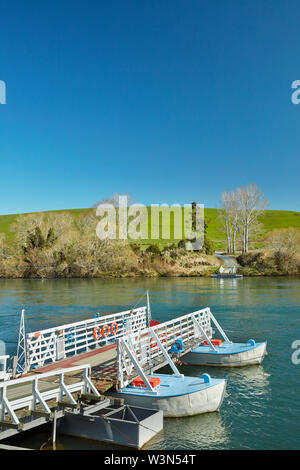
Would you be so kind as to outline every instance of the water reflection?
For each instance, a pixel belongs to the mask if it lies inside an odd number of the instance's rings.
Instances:
[[[249,415],[256,417],[263,415],[266,403],[271,397],[270,383],[269,382],[270,374],[265,372],[262,366],[252,366],[233,371],[228,376],[228,385],[227,389],[228,395],[228,406],[232,406],[238,414],[246,420]]]
[[[149,442],[144,448],[148,450],[155,449],[178,449],[182,450],[187,449],[218,449],[224,447],[228,442],[230,438],[230,434],[227,430],[219,413],[209,413],[201,415],[183,418],[171,419],[164,419],[164,430]]]
[[[97,312],[116,312],[133,306],[149,288],[153,318],[160,322],[209,306],[232,341],[246,340],[252,337],[257,341],[268,340],[268,354],[262,365],[240,368],[209,368],[181,366],[179,370],[186,375],[198,376],[207,371],[212,377],[228,377],[227,395],[219,413],[203,415],[175,420],[166,420],[164,431],[148,444],[148,449],[247,448],[255,449],[266,448],[299,448],[300,395],[299,366],[292,365],[290,344],[298,338],[300,329],[299,318],[300,292],[298,278],[250,278],[227,280],[223,283],[209,278],[169,278],[153,279],[136,279],[36,280],[0,280],[0,339],[5,341],[7,354],[16,354],[18,326],[22,307],[26,308],[26,330],[37,330],[91,317]],[[83,441],[63,439],[64,448],[102,448],[99,444]]]
[[[164,419],[164,429],[143,447],[144,450],[163,449],[177,449],[181,450],[188,449],[217,449],[226,447],[230,438],[230,434],[226,429],[222,419],[219,413],[211,413],[207,414],[184,418],[170,419]],[[125,448],[113,444],[97,442],[86,439],[75,438],[58,434],[57,437],[58,450],[114,450],[123,449]],[[39,449],[43,443],[47,441],[52,430],[48,427],[42,430],[21,436],[17,440],[14,444],[24,447]]]
[[[263,365],[255,365],[246,367],[238,368],[232,368],[228,377],[230,377],[230,380],[246,385],[250,388],[253,388],[256,392],[258,394],[268,393],[268,388],[270,384],[269,377],[270,379],[270,374],[265,371]]]
[[[217,281],[219,281],[219,287],[223,289],[228,289],[228,287],[235,288],[237,287],[237,283],[241,281],[241,279],[238,279],[240,280],[234,278],[224,279],[221,278]]]
[[[2,356],[6,355],[6,346],[4,341],[0,340],[0,356]]]
[[[180,366],[180,371],[188,376],[199,376],[205,372],[209,373],[213,377],[219,378],[228,377],[228,384],[227,389],[233,384],[241,389],[245,388],[250,391],[259,395],[266,393],[269,393],[270,378],[270,374],[266,372],[263,365],[253,365],[242,367],[233,367],[229,368],[223,367],[193,366]]]

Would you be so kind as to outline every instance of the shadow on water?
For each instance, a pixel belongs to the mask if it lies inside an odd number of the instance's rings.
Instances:
[[[164,429],[145,446],[146,450],[157,449],[178,449],[182,450],[189,449],[219,449],[228,444],[230,437],[230,433],[225,426],[222,418],[218,412],[182,418],[164,419]]]

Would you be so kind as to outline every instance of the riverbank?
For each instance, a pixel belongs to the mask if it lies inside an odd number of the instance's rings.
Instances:
[[[300,260],[298,252],[276,251],[264,250],[266,251],[257,251],[241,254],[235,257],[239,266],[238,269],[238,273],[248,277],[257,276],[300,276]]]
[[[4,234],[0,234],[0,278],[15,279],[88,278],[159,277],[207,277],[217,272],[230,256],[212,256],[214,246],[205,233],[202,251],[196,252],[187,250],[185,239],[175,243],[161,245],[158,241],[145,247],[142,243],[116,239],[98,239],[96,231],[97,219],[93,213],[81,214],[75,219],[69,214],[32,214],[18,217],[14,227],[15,241],[9,242]],[[235,258],[239,272],[245,276],[296,275],[300,274],[300,257],[299,253],[300,237],[297,231],[289,229],[278,235],[276,239],[281,240],[280,249],[275,243],[273,252],[261,251],[246,253]]]
[[[96,259],[80,256],[76,259],[57,261],[50,264],[45,251],[36,252],[31,258],[20,255],[13,255],[4,259],[0,263],[0,278],[40,279],[63,278],[121,278],[144,277],[207,277],[218,271],[221,263],[215,256],[191,252],[181,249],[164,250],[160,253],[146,252],[120,243],[113,245],[109,244],[103,254]]]
[[[273,254],[264,252],[253,252],[232,256],[208,255],[204,253],[187,251],[183,248],[174,247],[160,251],[155,249],[143,252],[139,247],[124,243],[107,241],[101,245],[101,249],[92,256],[79,246],[74,253],[67,252],[69,256],[63,256],[45,248],[41,249],[36,248],[26,252],[0,251],[0,279],[70,279],[75,278],[79,279],[98,278],[130,278],[143,277],[148,278],[171,277],[208,277],[218,272],[221,265],[229,266],[230,257],[237,268],[237,272],[245,277],[264,276],[300,276],[300,260],[291,257],[278,260]]]

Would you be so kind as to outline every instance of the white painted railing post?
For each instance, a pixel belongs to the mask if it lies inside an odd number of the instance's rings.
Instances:
[[[127,353],[134,366],[134,367],[143,380],[144,384],[145,384],[145,388],[152,392],[155,392],[155,390],[151,385],[147,377],[144,372],[142,367],[139,362],[134,352],[130,350],[130,349],[127,344],[125,338],[121,338],[120,341],[122,345]]]
[[[214,351],[217,351],[213,344],[212,343],[210,339],[203,328],[202,327],[198,322],[195,317],[193,313],[192,315],[192,319],[195,326],[200,332],[203,336],[210,346]]]
[[[215,318],[211,312],[209,308],[208,307],[208,312],[211,319],[216,326],[217,328],[221,334],[223,338],[226,342],[232,343],[228,338],[227,336]]]
[[[99,397],[100,395],[98,391],[92,382],[89,377],[90,367],[86,367],[84,370],[83,375],[84,373],[84,393],[88,393],[92,391],[95,395]]]
[[[119,385],[121,389],[124,387],[123,366],[122,361],[122,354],[121,339],[118,339],[117,342],[117,377]]]
[[[39,377],[37,375],[33,380],[32,386],[33,406],[33,410],[36,410],[37,405],[38,401],[42,406],[45,411],[46,412],[50,414],[52,412],[51,411],[46,403],[43,398],[41,393],[39,392],[38,385],[38,381]]]
[[[9,403],[6,396],[7,387],[6,383],[2,385],[1,398],[1,420],[4,421],[5,419],[5,412],[6,410],[8,414],[13,423],[18,425],[21,423],[20,422]]]
[[[8,360],[10,356],[8,355],[2,355],[4,356],[0,356],[0,380],[6,380],[10,378],[10,374],[6,372],[7,368],[7,358]]]
[[[60,389],[60,401],[63,402],[64,393],[71,403],[76,405],[77,403],[75,399],[74,399],[72,395],[67,388],[64,382],[64,371],[62,371],[61,370],[59,379]]]
[[[0,420],[3,421],[4,421],[5,417],[5,407],[3,402],[5,391],[5,387],[4,387],[0,389],[0,401],[1,409]]]
[[[146,294],[147,296],[147,327],[150,327],[151,317],[150,301],[149,298],[149,292],[148,289]]]
[[[174,373],[175,376],[179,377],[184,378],[184,375],[180,373],[169,355],[167,351],[162,344],[158,336],[154,331],[153,328],[149,328],[150,333],[151,331],[152,336],[157,343],[157,344],[161,351],[163,355],[172,369]]]

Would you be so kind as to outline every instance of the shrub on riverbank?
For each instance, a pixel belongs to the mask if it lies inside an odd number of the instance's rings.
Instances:
[[[291,253],[285,250],[269,250],[265,251],[245,253],[236,258],[241,267],[240,267],[238,272],[246,276],[261,275],[296,275],[300,274],[300,258],[298,253]]]
[[[107,276],[115,277],[146,276],[182,276],[209,275],[212,264],[219,264],[218,260],[212,256],[208,256],[199,252],[190,252],[183,249],[179,249],[174,245],[167,246],[162,253],[157,245],[151,245],[149,250],[143,251],[126,240],[100,240],[96,234],[97,219],[92,213],[83,214],[74,221],[70,214],[40,213],[19,216],[13,228],[16,233],[14,244],[5,244],[5,236],[0,237],[0,278],[83,278]]]
[[[15,243],[6,243],[5,236],[0,234],[0,278],[71,278],[152,276],[208,276],[218,270],[221,261],[208,253],[212,251],[204,246],[201,252],[186,251],[184,239],[178,246],[171,244],[161,249],[159,245],[152,245],[144,251],[138,243],[131,244],[126,240],[100,240],[96,234],[97,218],[93,212],[85,212],[74,218],[68,213],[46,213],[22,215],[16,221],[13,227],[15,234]],[[292,228],[277,230],[269,233],[264,239],[268,250],[245,253],[236,258],[240,265],[239,272],[247,276],[262,275],[273,275],[300,274],[300,232]]]

